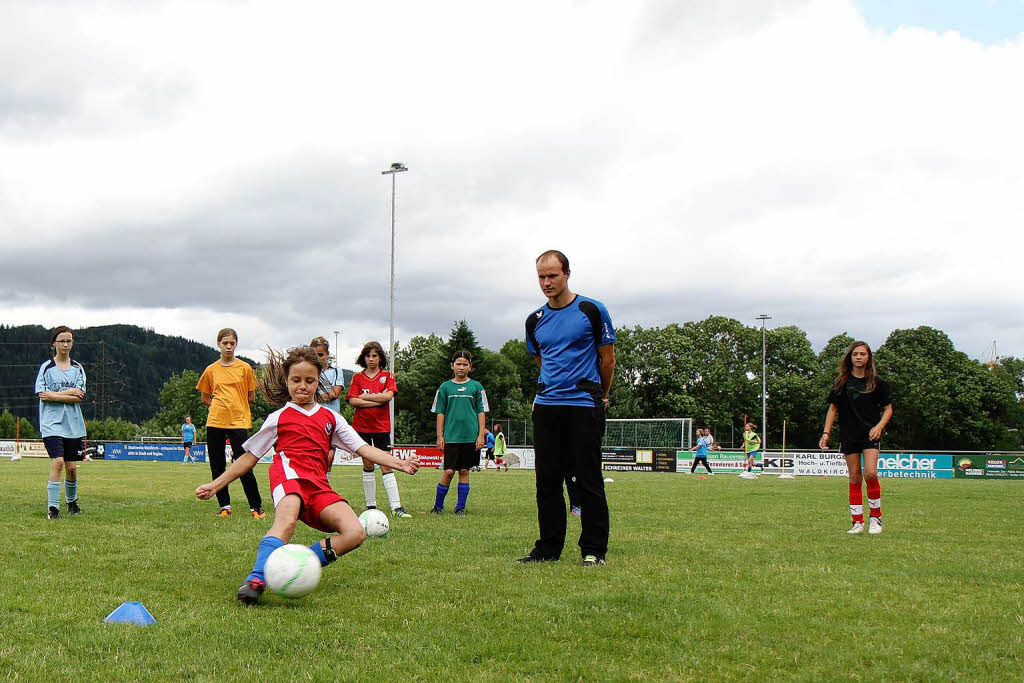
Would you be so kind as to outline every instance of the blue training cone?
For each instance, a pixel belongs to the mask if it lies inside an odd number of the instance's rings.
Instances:
[[[110,613],[104,620],[104,622],[115,623],[128,623],[143,626],[155,624],[156,620],[141,602],[130,601],[126,601]]]

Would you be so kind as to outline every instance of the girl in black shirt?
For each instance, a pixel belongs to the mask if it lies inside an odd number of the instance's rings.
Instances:
[[[862,480],[866,480],[870,513],[869,534],[882,533],[881,506],[881,491],[877,471],[881,435],[892,416],[891,393],[888,384],[877,376],[870,347],[865,342],[855,341],[847,350],[839,365],[839,374],[828,397],[829,405],[824,430],[819,443],[821,449],[827,449],[832,428],[837,414],[842,438],[840,449],[846,460],[849,476],[849,501],[853,524],[848,533],[855,534],[864,532]]]

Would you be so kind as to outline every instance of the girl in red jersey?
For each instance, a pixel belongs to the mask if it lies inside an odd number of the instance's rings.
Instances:
[[[869,534],[880,534],[882,530],[881,490],[877,472],[881,435],[893,415],[891,391],[887,383],[877,376],[870,347],[865,342],[855,341],[848,348],[839,365],[839,374],[828,397],[829,407],[819,446],[822,450],[828,448],[832,427],[838,414],[841,437],[840,449],[846,461],[849,475],[849,501],[853,524],[847,533],[858,534],[864,532],[862,480],[866,482],[870,513]]]
[[[381,345],[374,340],[365,344],[355,362],[364,370],[353,376],[346,398],[347,402],[355,408],[352,425],[362,439],[371,445],[384,451],[391,451],[391,421],[389,404],[398,391],[393,374],[387,370],[388,359]],[[397,480],[391,468],[381,465],[382,480],[388,497],[393,516],[407,518],[412,516],[402,507]],[[376,509],[375,463],[364,458],[362,478],[367,509]]]
[[[359,546],[366,537],[359,520],[345,499],[331,488],[327,478],[327,469],[332,448],[340,447],[367,460],[412,474],[418,470],[418,459],[403,461],[365,443],[341,415],[316,403],[322,367],[314,350],[308,346],[289,350],[287,357],[270,350],[267,372],[259,387],[271,403],[285,406],[268,416],[259,431],[245,442],[243,455],[236,458],[228,470],[211,482],[197,487],[195,494],[200,500],[207,500],[231,482],[254,468],[262,454],[273,448],[274,455],[269,474],[275,513],[273,526],[259,544],[257,557],[252,571],[237,592],[237,599],[248,604],[257,602],[265,588],[264,565],[271,552],[291,540],[298,520],[315,529],[336,533],[310,546],[324,566]]]

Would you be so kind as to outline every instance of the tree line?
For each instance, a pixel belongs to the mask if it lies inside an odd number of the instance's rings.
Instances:
[[[691,417],[695,427],[710,426],[721,442],[740,430],[744,414],[759,424],[761,411],[761,329],[727,317],[713,316],[704,320],[654,327],[617,328],[616,369],[609,411],[610,418]],[[893,389],[894,417],[883,440],[885,447],[902,450],[1020,450],[1024,445],[1024,360],[1008,357],[986,365],[956,350],[948,335],[929,326],[893,331],[875,352],[876,365]],[[399,348],[394,363],[399,390],[396,400],[396,441],[403,443],[432,443],[435,438],[435,416],[429,411],[437,387],[452,376],[449,361],[453,352],[466,347],[475,357],[473,376],[485,386],[490,402],[490,418],[528,422],[539,371],[522,338],[508,340],[497,352],[480,346],[466,321],[456,321],[445,339],[437,335],[417,336]],[[804,332],[793,325],[766,330],[767,402],[767,446],[774,449],[782,446],[782,426],[785,419],[787,448],[816,448],[827,407],[826,399],[843,353],[854,339],[846,333],[836,335],[816,354]],[[210,347],[207,361],[196,369],[186,369],[170,376],[151,400],[158,406],[149,418],[135,422],[120,416],[89,420],[89,438],[123,440],[139,436],[179,436],[183,415],[190,414],[205,439],[206,408],[195,389],[200,369],[217,357]],[[253,409],[254,428],[275,408],[258,393]],[[7,437],[8,421],[0,414],[0,438]],[[352,409],[343,405],[343,412],[350,418]]]

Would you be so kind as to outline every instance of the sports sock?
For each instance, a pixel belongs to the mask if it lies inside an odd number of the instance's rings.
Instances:
[[[881,489],[879,480],[876,478],[874,479],[867,479],[866,484],[869,507],[869,513],[871,517],[882,517],[881,504]]]
[[[467,481],[466,483],[459,483],[457,487],[457,499],[456,510],[464,509],[465,508],[470,489],[470,485]]]
[[[60,494],[61,482],[48,480],[47,487],[47,501],[48,507],[59,507],[60,501]]]
[[[77,480],[65,480],[65,497],[67,503],[77,501]]]
[[[320,561],[322,567],[326,566],[336,560],[337,556],[330,544],[330,538],[326,538],[323,542],[319,541],[314,542],[310,547],[317,556]],[[327,550],[323,547],[322,543],[327,545]]]
[[[434,509],[443,509],[444,505],[444,501],[450,487],[438,483],[436,490]]]
[[[367,506],[376,506],[376,485],[375,472],[372,470],[368,472],[364,470],[362,473],[362,482]]]
[[[402,506],[396,477],[394,472],[382,475],[382,481],[389,500],[390,509],[393,510]]]
[[[285,545],[285,541],[277,537],[268,534],[262,538],[258,545],[257,557],[253,567],[252,571],[246,579],[248,581],[255,578],[265,582],[264,570],[265,564],[271,553],[278,548]]]
[[[863,508],[863,496],[862,489],[860,484],[855,484],[851,482],[849,485],[849,496],[850,510],[853,522],[864,523]]]

